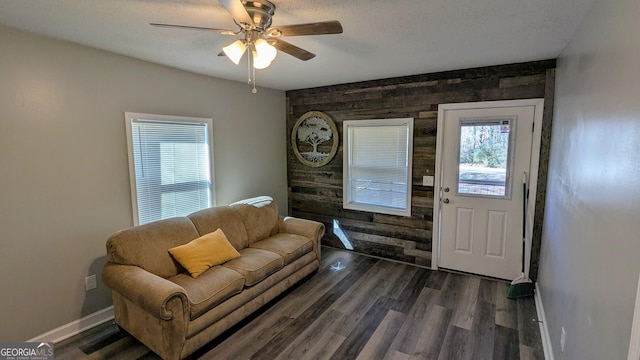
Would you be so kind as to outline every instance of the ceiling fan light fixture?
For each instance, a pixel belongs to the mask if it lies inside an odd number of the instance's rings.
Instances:
[[[238,65],[247,48],[247,43],[243,40],[237,40],[222,49],[225,54],[234,64]]]
[[[259,52],[253,50],[252,57],[253,57],[253,61],[252,61],[254,69],[261,70],[266,68],[271,65],[271,61],[268,57],[262,56],[261,56]]]
[[[264,61],[270,62],[274,60],[277,54],[277,49],[266,41],[264,38],[260,38],[255,41],[254,45],[259,57],[264,59]]]

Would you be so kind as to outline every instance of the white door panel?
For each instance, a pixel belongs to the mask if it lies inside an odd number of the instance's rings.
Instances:
[[[523,232],[523,178],[530,168],[535,105],[522,106],[447,110],[443,112],[442,130],[444,134],[440,155],[440,183],[438,188],[441,192],[439,234],[439,267],[506,279],[514,279],[520,275]]]

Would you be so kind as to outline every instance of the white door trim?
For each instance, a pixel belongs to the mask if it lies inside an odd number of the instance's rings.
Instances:
[[[525,273],[528,277],[529,271],[529,266],[531,255],[531,238],[533,230],[533,221],[535,213],[535,201],[537,190],[538,167],[541,142],[542,124],[544,105],[544,99],[534,99],[460,103],[444,104],[439,104],[438,108],[436,154],[436,162],[434,188],[434,198],[433,221],[432,255],[431,268],[436,271],[439,267],[440,245],[440,222],[442,175],[442,158],[444,138],[444,117],[445,111],[453,110],[499,108],[507,107],[530,106],[534,106],[534,125],[531,152],[531,162],[529,172],[529,197],[526,220],[526,233],[525,237],[526,247]]]
[[[628,360],[636,360],[640,359],[640,277],[639,277],[633,318],[628,356]]]

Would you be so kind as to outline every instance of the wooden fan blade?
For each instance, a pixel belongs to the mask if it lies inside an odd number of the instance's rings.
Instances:
[[[312,23],[292,25],[278,26],[272,27],[267,30],[267,34],[273,33],[275,34],[279,33],[282,36],[300,36],[311,35],[334,34],[339,34],[344,31],[340,22],[335,20],[333,21],[329,21]]]
[[[311,59],[315,57],[316,55],[310,52],[289,43],[280,39],[279,39],[272,45],[277,49],[301,60],[306,61]]]
[[[211,31],[215,32],[224,33],[228,32],[234,34],[236,33],[230,30],[213,28],[203,27],[190,26],[182,25],[171,24],[157,23],[150,23],[151,26],[170,28],[175,28],[192,30],[196,30]]]
[[[245,23],[251,25],[255,25],[251,17],[242,3],[241,0],[218,0],[232,16],[237,23]]]

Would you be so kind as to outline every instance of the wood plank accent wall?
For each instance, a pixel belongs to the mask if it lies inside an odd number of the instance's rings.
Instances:
[[[318,168],[307,167],[296,159],[289,140],[288,157],[289,215],[316,220],[325,223],[327,231],[322,244],[343,249],[348,247],[335,234],[344,234],[355,252],[426,266],[431,264],[434,188],[422,186],[422,175],[435,175],[437,120],[438,104],[537,98],[549,98],[549,91],[553,92],[553,86],[547,86],[549,81],[547,73],[555,68],[555,60],[539,61],[385,79],[316,88],[287,91],[287,129],[289,136],[297,119],[306,112],[312,110],[325,112],[335,121],[340,137],[340,146],[334,159],[326,165]],[[343,151],[342,123],[346,120],[354,120],[409,117],[414,118],[413,176],[412,197],[412,214],[410,218],[343,209]],[[546,180],[546,160],[540,162],[545,164],[540,170]]]

